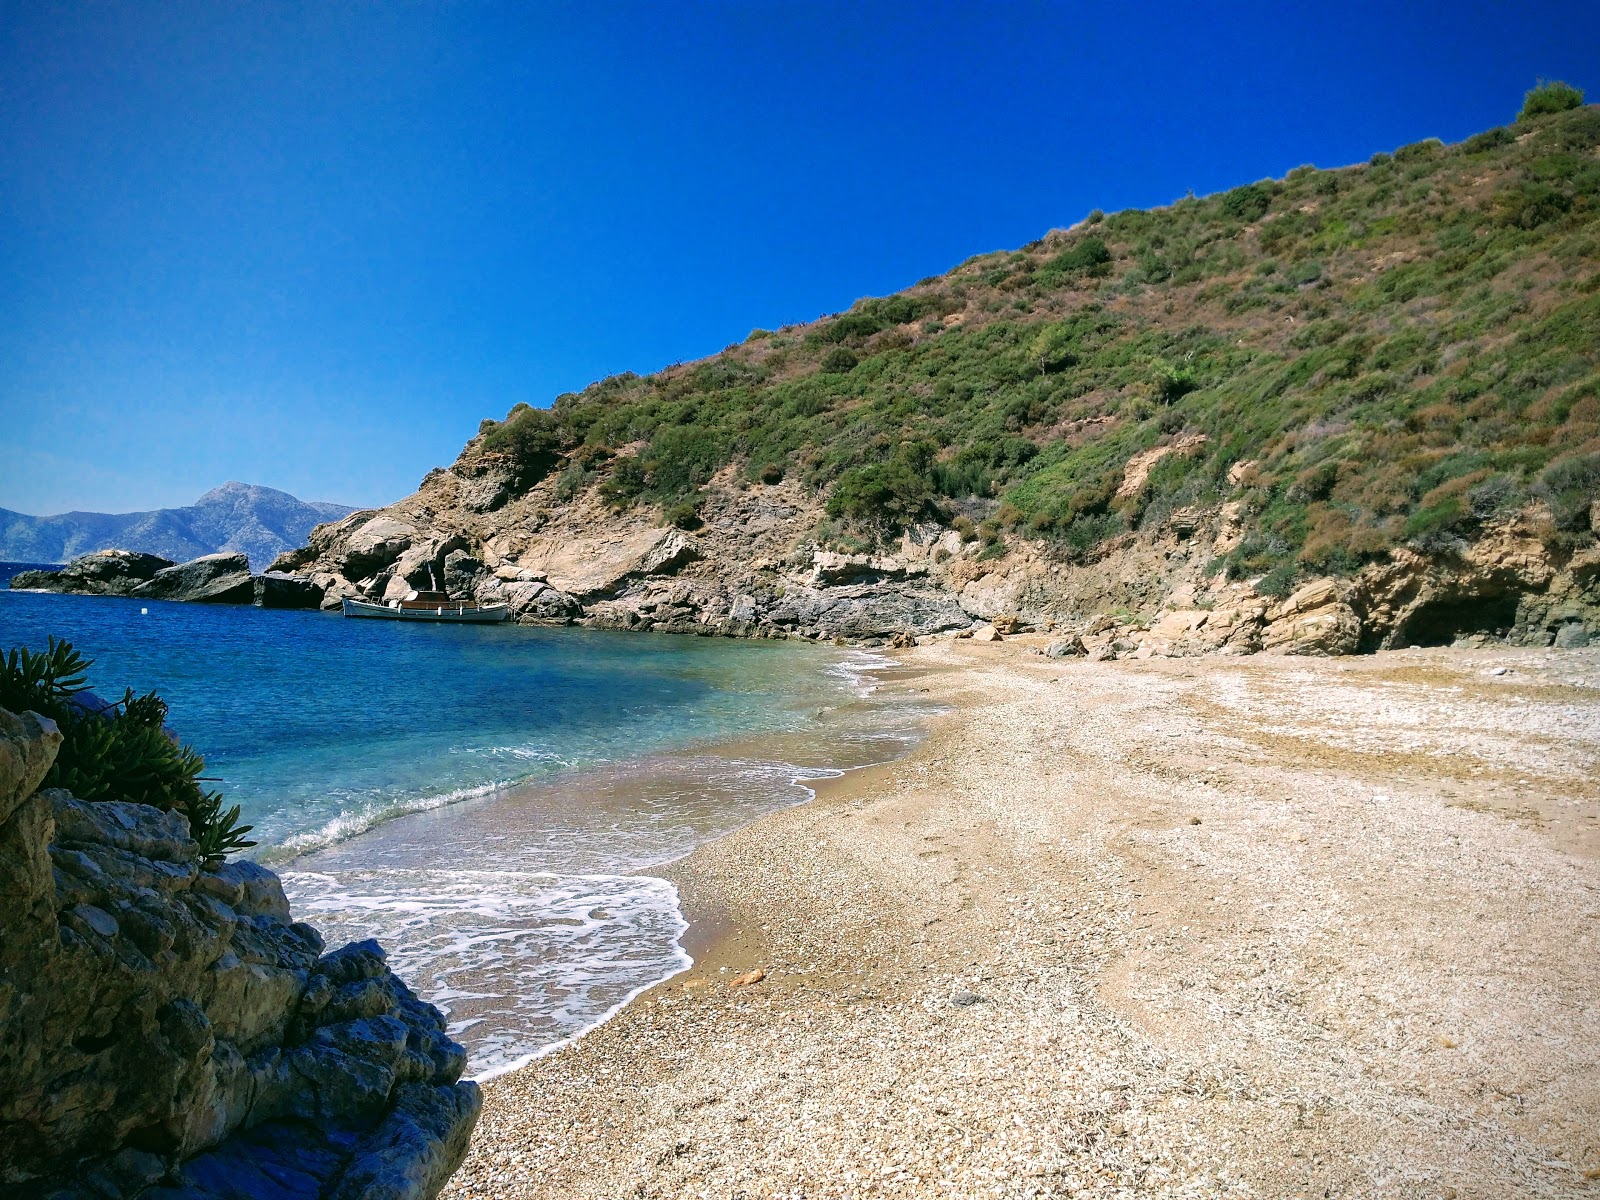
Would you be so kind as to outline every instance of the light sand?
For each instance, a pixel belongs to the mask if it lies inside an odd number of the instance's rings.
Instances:
[[[1600,651],[1415,651],[1344,660],[1205,659],[1094,664],[1044,660],[1022,638],[993,646],[953,642],[908,653],[923,686],[956,707],[909,758],[826,785],[818,799],[715,842],[672,868],[692,920],[696,968],[653,990],[574,1046],[491,1083],[472,1153],[446,1195],[563,1197],[1102,1196],[1600,1196]],[[739,989],[727,981],[758,966],[767,978]]]

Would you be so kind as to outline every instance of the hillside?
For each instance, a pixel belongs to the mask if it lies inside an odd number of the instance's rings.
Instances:
[[[258,571],[282,551],[303,544],[313,526],[342,518],[354,510],[341,504],[303,501],[276,489],[230,481],[206,493],[192,506],[121,514],[77,512],[38,517],[0,509],[0,560],[57,563],[105,548],[126,549],[183,561],[222,551],[246,553]]]
[[[392,555],[344,552],[360,523],[329,531],[293,562],[378,594],[456,552],[459,584],[475,588],[468,557],[504,583],[547,584],[573,603],[542,602],[541,616],[581,613],[596,623],[734,626],[845,637],[928,631],[994,615],[1038,625],[1108,613],[1129,630],[1169,613],[1256,605],[1260,624],[1313,582],[1361,628],[1334,640],[1369,645],[1480,632],[1547,640],[1566,624],[1591,624],[1594,503],[1600,489],[1600,110],[1593,105],[1527,117],[1451,146],[1427,140],[1336,171],[1310,168],[1152,211],[1099,212],[1013,252],[986,253],[903,291],[810,324],[757,332],[709,359],[644,376],[624,374],[484,425],[456,462],[390,511]],[[943,614],[888,614],[859,625],[816,617],[795,589],[889,584],[867,606],[909,595]],[[607,545],[621,572],[578,567]],[[1520,598],[1555,588],[1561,602],[1532,612]],[[804,610],[779,621],[784,596]]]

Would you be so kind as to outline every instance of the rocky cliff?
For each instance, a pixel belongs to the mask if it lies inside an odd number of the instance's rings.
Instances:
[[[519,404],[401,503],[322,526],[276,565],[317,579],[329,600],[429,586],[509,602],[520,619],[645,629],[877,641],[963,631],[979,623],[1062,628],[1094,653],[1327,652],[1494,636],[1541,644],[1596,636],[1595,550],[1600,518],[1600,108],[1564,98],[1451,146],[1431,138],[1333,171],[1310,167],[1150,211],[1097,212],[1015,250],[980,254],[938,276],[809,323],[758,331],[702,361],[604,379],[539,409]]]
[[[182,816],[133,803],[80,801],[61,790],[38,790],[61,742],[56,726],[35,714],[0,712],[0,1192],[8,1196],[155,1200],[420,1198],[435,1195],[464,1154],[481,1102],[476,1084],[459,1081],[465,1053],[445,1035],[443,1018],[388,970],[381,947],[366,941],[327,953],[316,929],[294,921],[277,877],[248,861],[206,868]]]
[[[724,471],[706,489],[698,530],[668,526],[659,511],[636,506],[620,513],[591,495],[560,499],[554,479],[515,495],[491,457],[470,446],[453,468],[432,472],[416,494],[387,509],[363,511],[314,530],[309,547],[282,556],[274,566],[308,575],[333,607],[343,595],[385,597],[437,583],[457,597],[508,601],[518,621],[688,633],[880,643],[994,627],[1064,631],[1096,655],[1284,652],[1328,654],[1499,638],[1527,645],[1582,644],[1600,636],[1600,549],[1591,538],[1561,537],[1537,505],[1490,525],[1479,538],[1427,552],[1402,547],[1350,577],[1312,579],[1289,594],[1264,595],[1259,580],[1229,580],[1222,566],[1240,537],[1237,508],[1183,509],[1089,562],[1071,563],[1041,544],[1014,537],[1006,548],[934,523],[916,524],[875,553],[843,553],[818,544],[823,500],[793,480],[764,484]]]

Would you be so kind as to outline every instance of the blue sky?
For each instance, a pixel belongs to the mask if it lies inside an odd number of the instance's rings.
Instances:
[[[1146,207],[1314,164],[1342,165],[1429,135],[1453,140],[1510,119],[1537,76],[1566,78],[1600,95],[1600,5],[1586,4],[684,4],[14,4],[0,3],[0,507],[36,513],[181,505],[230,477],[353,505],[392,502],[453,457],[481,420],[624,370],[642,371],[712,353],[756,328],[806,320],[941,271],[974,253],[1021,244],[1094,208]]]

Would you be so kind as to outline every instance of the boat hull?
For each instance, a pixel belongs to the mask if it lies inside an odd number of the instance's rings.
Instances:
[[[383,604],[346,598],[342,600],[343,616],[360,618],[453,623],[500,623],[509,616],[509,607],[504,604],[474,606],[447,604],[434,607],[393,608]]]

